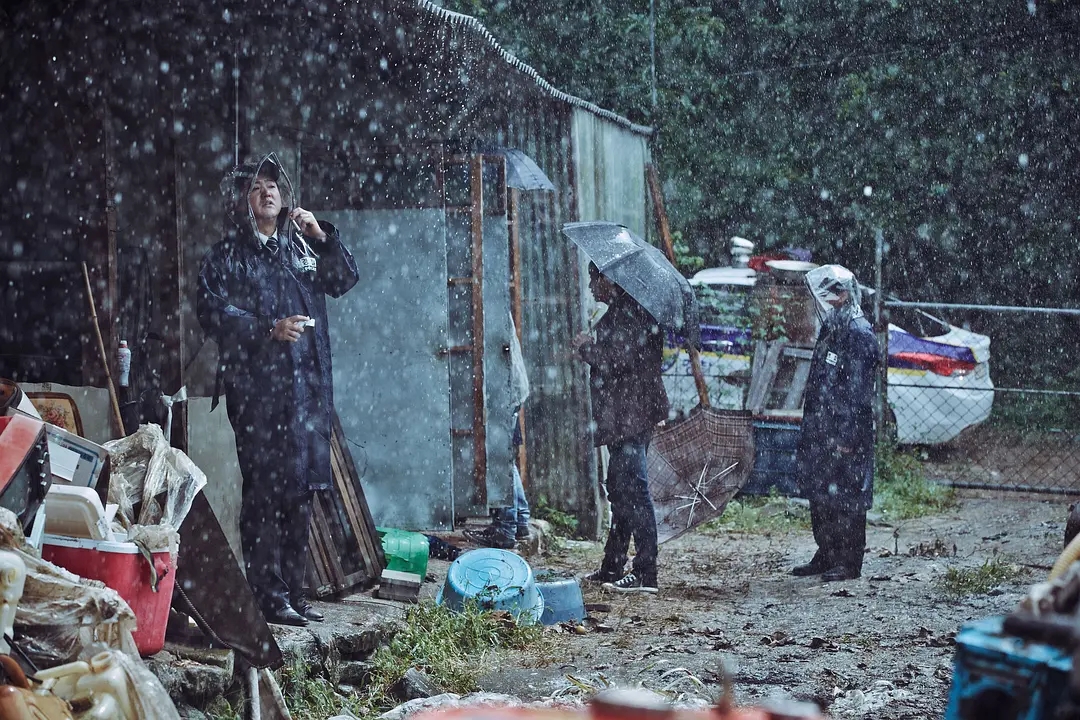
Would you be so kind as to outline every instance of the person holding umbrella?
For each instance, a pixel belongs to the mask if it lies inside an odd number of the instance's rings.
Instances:
[[[807,272],[805,282],[816,303],[821,326],[811,361],[804,399],[802,425],[796,453],[796,477],[801,494],[809,500],[813,533],[818,549],[809,563],[791,569],[794,576],[822,575],[824,582],[860,578],[864,552],[866,513],[872,504],[875,431],[872,401],[879,348],[870,325],[864,317],[859,304],[859,287],[852,272],[839,265],[826,265]]]
[[[698,337],[696,301],[688,283],[658,250],[634,235],[626,227],[611,223],[570,223],[562,231],[589,257],[590,289],[596,300],[609,306],[592,333],[581,332],[572,340],[579,358],[589,364],[595,446],[608,446],[609,462],[605,487],[612,509],[612,521],[600,569],[584,578],[585,582],[602,583],[606,589],[626,593],[657,593],[657,536],[656,517],[647,479],[646,454],[656,423],[668,419],[669,405],[661,374],[665,327],[684,333],[695,344]],[[631,570],[624,572],[631,538],[636,551]]]
[[[608,304],[608,310],[595,326],[595,336],[583,331],[573,341],[579,357],[590,365],[590,388],[595,426],[594,442],[597,447],[606,445],[610,451],[605,489],[611,505],[612,519],[600,570],[585,577],[588,581],[602,583],[606,589],[629,593],[657,593],[657,534],[655,513],[647,481],[646,453],[655,425],[668,417],[668,399],[661,378],[661,367],[664,335],[657,322],[643,307],[590,263],[590,288],[596,301]],[[631,572],[623,574],[631,537],[636,551]]]

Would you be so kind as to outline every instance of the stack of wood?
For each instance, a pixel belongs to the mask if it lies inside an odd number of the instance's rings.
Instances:
[[[315,596],[320,598],[339,594],[355,588],[365,589],[375,584],[380,578],[386,563],[380,539],[370,512],[359,477],[338,418],[334,413],[331,439],[333,488],[315,493],[309,543],[310,590]]]

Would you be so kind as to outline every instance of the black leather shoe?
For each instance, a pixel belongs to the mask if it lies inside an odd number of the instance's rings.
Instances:
[[[856,579],[861,576],[861,572],[857,570],[853,570],[843,566],[838,566],[830,569],[822,574],[822,581],[826,582],[841,581]]]
[[[325,619],[324,614],[314,608],[307,599],[302,598],[292,603],[292,608],[299,614],[310,621],[321,622]]]
[[[285,606],[272,611],[264,613],[267,622],[273,624],[306,627],[309,623],[308,619],[290,606]]]
[[[809,563],[792,568],[791,574],[798,577],[803,577],[821,574],[830,569],[820,550],[814,556]]]

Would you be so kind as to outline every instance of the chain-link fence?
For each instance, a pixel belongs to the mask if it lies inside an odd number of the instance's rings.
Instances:
[[[964,488],[1080,495],[1080,310],[885,301],[889,320],[887,373],[882,372],[886,421],[881,432],[919,455],[929,479]],[[777,357],[779,368],[772,389],[754,419],[756,451],[755,479],[766,484],[758,489],[793,490],[794,438],[798,432],[801,397],[791,402],[800,363],[808,362],[808,349],[787,348]],[[703,328],[702,370],[713,408],[751,410],[751,374],[756,346],[748,329]],[[686,414],[700,402],[687,353],[672,346],[665,350],[664,381],[675,415]]]
[[[963,488],[1070,494],[1080,494],[1080,375],[1076,359],[1080,358],[1080,310],[885,301],[891,321],[888,336],[888,381],[884,385],[891,424],[886,428],[901,445],[917,447],[929,478]]]

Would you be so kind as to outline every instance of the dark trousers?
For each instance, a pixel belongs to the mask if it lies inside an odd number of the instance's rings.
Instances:
[[[657,574],[657,533],[655,513],[647,481],[646,453],[651,432],[608,445],[609,461],[606,483],[606,492],[612,508],[612,523],[605,547],[604,558],[601,568],[602,572],[621,575],[626,563],[630,541],[633,537],[636,553],[633,563],[633,573],[650,584],[655,583]]]
[[[301,596],[304,585],[308,554],[308,537],[313,495],[310,491],[299,495],[276,492],[271,489],[248,487],[245,481],[240,518],[241,543],[245,560],[247,578],[257,601],[264,612],[272,612],[282,608]]]
[[[825,567],[829,569],[840,566],[857,573],[861,573],[865,546],[866,510],[858,510],[829,499],[813,499],[809,500],[813,534]]]

